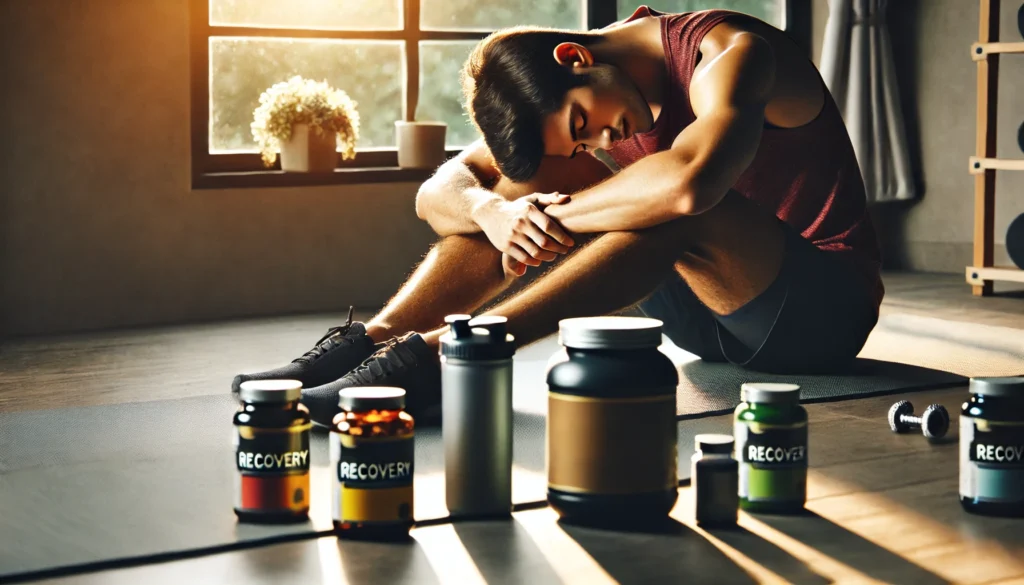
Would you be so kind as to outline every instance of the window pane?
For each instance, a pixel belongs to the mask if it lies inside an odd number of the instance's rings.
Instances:
[[[257,151],[249,128],[261,93],[274,84],[296,75],[317,80],[325,80],[333,87],[343,90],[356,102],[360,118],[359,148],[394,146],[394,121],[402,119],[403,55],[404,50],[401,41],[339,41],[241,38],[214,38],[210,40],[211,106],[210,151]]]
[[[464,109],[459,75],[464,62],[477,41],[463,41],[449,42],[425,41],[420,43],[420,63],[421,69],[419,101],[417,107],[417,121],[441,121],[447,123],[446,143],[451,147],[463,147],[476,140],[480,136]]]
[[[645,4],[658,11],[669,13],[674,13],[694,11],[716,8],[725,9],[749,14],[777,27],[784,26],[784,10],[785,0],[652,0],[641,2],[637,0],[618,0],[618,15],[619,19],[629,18],[639,5]]]
[[[400,0],[210,0],[210,24],[215,25],[287,28],[351,29],[402,29]]]
[[[468,29],[489,30],[518,25],[539,25],[573,29],[581,29],[583,0],[421,0],[421,26],[426,29]]]

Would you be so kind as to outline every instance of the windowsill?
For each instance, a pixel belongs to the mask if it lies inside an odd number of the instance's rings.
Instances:
[[[434,171],[427,169],[411,169],[395,167],[369,167],[365,168],[339,168],[330,173],[300,173],[275,170],[264,171],[207,173],[193,177],[192,188],[198,189],[272,188],[398,182],[423,182],[431,176]]]

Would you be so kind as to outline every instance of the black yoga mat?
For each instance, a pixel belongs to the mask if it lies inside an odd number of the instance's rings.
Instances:
[[[773,375],[750,371],[730,364],[706,362],[666,341],[659,349],[675,363],[679,376],[677,391],[677,417],[681,420],[725,414],[732,411],[740,401],[740,388],[744,382],[777,382],[794,383],[801,386],[801,402],[811,403],[897,393],[927,388],[932,389],[956,386],[968,382],[965,377],[948,372],[900,363],[861,358],[856,359],[848,370],[838,375]],[[540,414],[546,413],[546,396],[545,375],[549,356],[560,349],[553,340],[546,340],[520,352],[516,358],[514,385],[516,404],[524,410]]]
[[[781,382],[798,384],[801,388],[801,402],[812,403],[897,393],[927,388],[934,389],[967,384],[967,379],[956,374],[910,365],[861,358],[857,360],[846,374],[841,376],[796,376],[773,375],[747,371],[728,364],[708,363],[698,360],[683,363],[680,367],[680,384],[677,391],[677,415],[680,420],[704,417],[731,412],[740,401],[740,387],[745,382]]]
[[[229,394],[176,400],[0,414],[0,576],[111,559],[285,538],[331,529],[330,517],[327,432],[314,431],[311,447],[312,499],[310,522],[295,525],[263,526],[237,523],[232,510],[234,473],[231,417],[238,404]],[[513,494],[516,502],[544,500],[544,417],[517,412],[515,422],[516,483]],[[439,428],[424,427],[416,432],[416,516],[418,520],[444,517],[443,458]]]
[[[0,578],[52,573],[124,559],[207,549],[220,549],[310,536],[330,529],[326,433],[316,432],[312,443],[313,485],[311,520],[305,524],[272,527],[238,524],[233,514],[231,416],[237,404],[228,394],[185,399],[0,414]],[[964,382],[958,376],[910,366],[863,361],[853,377],[787,377],[783,380],[802,384],[805,398],[818,400],[937,387]],[[542,383],[517,386],[513,499],[517,503],[543,502],[545,495],[544,458],[544,414],[547,393]],[[775,381],[783,378],[751,374],[730,366],[692,362],[681,363],[679,414],[688,419],[731,410],[738,401],[740,383],[752,380]],[[419,428],[416,445],[416,519],[441,519],[448,514],[444,507],[443,460],[439,428]],[[728,418],[681,421],[679,428],[679,477],[688,477],[695,433],[731,431]],[[517,365],[517,374],[535,374],[541,363]]]

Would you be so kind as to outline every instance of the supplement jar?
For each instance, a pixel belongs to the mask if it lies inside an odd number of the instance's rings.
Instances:
[[[405,391],[399,388],[381,387],[346,388],[339,392],[340,412],[334,417],[329,441],[332,484],[332,520],[339,537],[392,540],[407,538],[413,523],[414,420],[405,410]]]
[[[740,507],[748,511],[770,513],[794,513],[802,511],[806,500],[808,421],[806,412],[799,402],[799,386],[792,384],[764,383],[746,383],[741,386],[741,403],[736,410],[734,429],[737,457],[739,464],[739,487]]]
[[[1000,516],[1024,516],[1024,377],[1004,377],[1000,378],[971,378],[969,389],[971,396],[962,406],[960,422],[960,501],[965,510],[973,513]]]
[[[301,522],[307,519],[310,499],[310,415],[305,406],[299,403],[302,387],[300,382],[292,380],[260,380],[241,383],[239,395],[241,405],[234,417],[237,477],[235,484],[235,512],[240,521],[265,523]]]
[[[565,350],[553,356],[546,375],[549,388],[546,453],[548,477],[548,501],[563,519],[588,523],[629,523],[663,519],[677,500],[677,434],[675,418],[675,392],[679,377],[672,361],[659,351],[662,322],[653,319],[625,317],[599,317],[561,320],[560,341]]]
[[[713,527],[725,527],[735,525],[737,521],[739,504],[738,499],[738,463],[733,457],[734,439],[731,435],[715,434],[700,434],[695,437],[695,447],[696,451],[691,460],[691,484],[695,505],[695,520],[698,525]]]

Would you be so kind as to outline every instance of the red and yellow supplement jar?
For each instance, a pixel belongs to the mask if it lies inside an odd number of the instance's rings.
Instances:
[[[300,402],[302,386],[300,382],[292,380],[261,380],[244,382],[240,388],[241,405],[234,416],[234,432],[236,473],[234,510],[240,521],[262,523],[302,522],[308,518],[310,498],[310,438],[311,422],[309,412]]]

